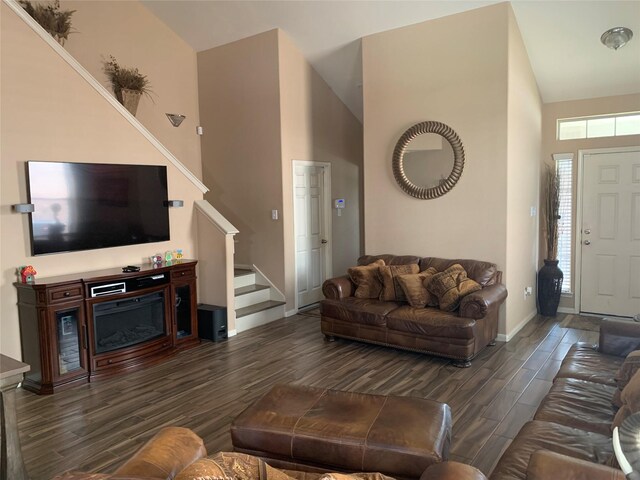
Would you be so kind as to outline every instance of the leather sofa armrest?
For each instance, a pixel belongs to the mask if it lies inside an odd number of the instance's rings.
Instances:
[[[343,298],[353,296],[354,289],[354,285],[348,276],[343,276],[326,280],[323,284],[322,289],[325,298],[337,300]]]
[[[583,460],[570,457],[546,450],[538,450],[532,455],[527,468],[527,480],[554,480],[558,479],[569,480],[626,480],[624,473],[620,470]]]
[[[625,357],[632,351],[640,348],[640,324],[632,321],[626,321],[610,319],[603,319],[600,328],[599,344],[598,351],[605,354]]]
[[[186,428],[178,427],[166,427],[161,430],[150,440],[132,457],[114,473],[118,476],[142,476],[156,479],[169,480],[173,479],[179,472],[198,459],[206,456],[206,450],[202,439],[192,431]]]
[[[432,465],[424,471],[419,480],[487,480],[487,477],[479,470],[469,465],[452,461],[446,461]]]
[[[459,311],[460,316],[466,318],[479,319],[485,317],[490,309],[495,306],[497,308],[507,297],[507,292],[506,287],[502,284],[495,284],[483,288],[480,290],[465,296],[461,301]]]

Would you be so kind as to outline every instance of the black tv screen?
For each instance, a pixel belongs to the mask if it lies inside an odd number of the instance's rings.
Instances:
[[[32,254],[36,255],[87,250],[164,241],[170,240],[168,208],[167,172],[164,166],[75,163],[28,161],[27,166],[29,202],[35,205],[30,217]]]

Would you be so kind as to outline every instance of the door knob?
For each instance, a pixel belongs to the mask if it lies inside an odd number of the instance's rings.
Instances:
[[[585,229],[584,232],[587,236],[588,235],[591,233],[591,230],[589,229]]]
[[[585,240],[584,243],[584,245],[589,245],[591,244],[590,240]]]
[[[329,242],[325,239],[322,239],[321,242],[321,244],[325,244]]]

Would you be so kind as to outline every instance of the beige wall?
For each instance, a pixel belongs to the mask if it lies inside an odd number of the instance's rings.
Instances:
[[[531,207],[538,207],[538,183],[540,164],[541,136],[541,100],[526,50],[519,31],[513,12],[509,4],[508,83],[507,153],[507,270],[504,280],[509,291],[505,332],[513,332],[536,314],[536,282],[538,247],[538,215],[531,216]],[[532,296],[524,297],[525,287],[532,287],[533,292]]]
[[[501,270],[506,268],[507,190],[507,5],[501,4],[373,35],[363,38],[364,111],[364,167],[365,251],[369,254],[395,253],[452,258],[470,258],[496,262]],[[395,144],[404,131],[415,123],[427,120],[441,121],[454,129],[462,140],[466,156],[465,168],[458,184],[446,195],[434,200],[417,200],[403,193],[392,176],[391,159]],[[442,42],[452,31],[456,32],[456,42]]]
[[[364,139],[365,251],[370,254],[390,253],[453,258],[472,258],[495,262],[504,273],[504,280],[510,294],[501,315],[499,333],[508,336],[536,312],[533,297],[523,301],[524,287],[534,285],[537,248],[537,220],[529,216],[530,206],[537,205],[540,129],[540,100],[524,46],[509,3],[502,3],[363,38],[364,110]],[[411,125],[424,120],[436,120],[451,126],[462,140],[467,158],[460,182],[447,194],[435,200],[417,200],[403,193],[394,181],[391,168],[392,151],[398,138]],[[452,31],[456,32],[456,42],[442,42]]]
[[[292,160],[307,160],[332,163],[332,196],[346,199],[347,207],[343,216],[338,218],[333,211],[333,267],[335,272],[344,273],[360,253],[360,206],[359,202],[362,161],[362,127],[354,117],[307,62],[301,53],[282,31],[274,30],[198,53],[199,85],[201,119],[207,133],[203,139],[203,181],[212,188],[205,198],[238,228],[235,260],[237,264],[254,264],[285,294],[287,312],[295,307],[295,261],[293,223]],[[278,221],[271,220],[271,209],[278,209],[280,213]]]
[[[102,59],[114,55],[122,67],[137,67],[151,82],[152,98],[143,95],[135,117],[197,177],[201,179],[200,137],[194,131],[199,122],[197,79],[197,59],[195,51],[138,1],[72,1],[62,0],[60,8],[76,10],[72,18],[73,27],[77,32],[70,35],[65,47],[91,74],[111,92],[111,87],[102,69]],[[180,127],[173,127],[164,113],[174,113],[187,115]]]
[[[282,216],[276,221],[271,220],[271,209],[278,209],[281,213],[283,208],[278,57],[278,30],[271,31],[198,53],[198,72],[201,121],[205,131],[202,141],[203,179],[211,191],[204,197],[238,229],[235,261],[239,264],[256,264],[280,290],[284,290],[284,246]]]
[[[572,140],[557,140],[556,129],[556,123],[557,119],[636,111],[640,111],[640,94],[628,95],[552,103],[543,105],[542,130],[542,163],[553,164],[552,155],[556,153],[574,153],[573,170],[573,217],[575,227],[573,233],[572,245],[575,245],[576,228],[580,228],[580,224],[576,218],[576,203],[578,152],[582,150],[617,147],[640,146],[640,135]],[[561,308],[573,309],[576,307],[573,295],[563,295],[560,304]],[[541,241],[540,250],[540,264],[546,256],[546,248],[543,241]],[[575,252],[573,252],[572,268],[575,276],[576,267],[575,262]]]
[[[331,206],[334,198],[344,198],[346,207],[339,218],[335,209],[331,209],[332,236],[331,241],[333,275],[343,275],[360,254],[361,205],[360,200],[362,169],[362,125],[330,89],[284,32],[278,30],[282,152],[283,216],[285,255],[285,288],[288,312],[295,307],[295,251],[293,211],[292,160],[301,160],[331,163]]]
[[[0,222],[2,239],[0,247],[0,309],[0,352],[20,359],[20,341],[15,289],[12,284],[16,279],[16,266],[32,264],[38,272],[38,278],[142,262],[152,253],[182,247],[187,257],[196,256],[193,202],[202,197],[201,192],[174,167],[100,95],[2,2],[1,8],[0,93],[2,99],[0,137],[1,184]],[[30,257],[28,216],[12,213],[10,205],[27,201],[24,162],[29,160],[66,161],[168,165],[169,197],[184,199],[185,208],[170,209],[171,241],[160,243],[36,257]]]

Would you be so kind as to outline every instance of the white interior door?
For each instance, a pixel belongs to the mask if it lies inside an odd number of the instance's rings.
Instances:
[[[318,302],[323,298],[322,291],[322,285],[327,275],[328,243],[327,221],[330,217],[325,200],[325,184],[327,180],[327,167],[315,165],[308,162],[294,162],[294,222],[296,253],[296,275],[298,302],[298,308]]]
[[[632,316],[640,312],[640,150],[611,153],[587,154],[583,157],[582,229],[581,234],[581,311],[606,315]]]

